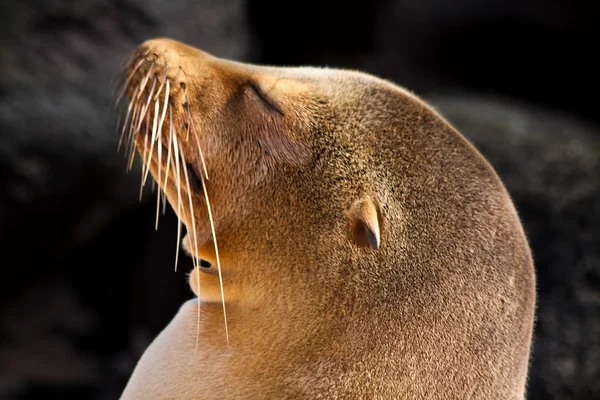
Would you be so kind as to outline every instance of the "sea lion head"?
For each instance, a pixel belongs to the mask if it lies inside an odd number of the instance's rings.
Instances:
[[[201,298],[206,302],[221,301],[277,310],[253,325],[240,340],[262,333],[274,359],[274,342],[287,349],[296,337],[299,349],[309,348],[301,341],[314,336],[326,350],[351,354],[350,347],[368,353],[373,366],[384,375],[428,376],[435,383],[437,371],[453,370],[490,393],[524,392],[536,290],[530,251],[515,208],[499,177],[476,149],[430,107],[413,94],[385,80],[361,72],[328,68],[259,66],[225,60],[170,39],[152,39],[141,44],[127,65],[125,91],[130,101],[124,139],[135,146],[148,169],[188,231],[183,245],[194,258],[208,261]],[[505,377],[495,384],[481,377],[480,370],[490,368],[488,360],[494,360],[493,375]],[[325,338],[351,336],[339,344],[324,345]],[[395,346],[406,356],[383,356]],[[312,334],[318,330],[329,329],[325,335]],[[217,264],[220,278],[212,274]]]
[[[379,198],[376,168],[378,147],[371,146],[390,128],[385,113],[391,111],[387,92],[399,91],[387,83],[357,72],[310,68],[278,68],[250,65],[224,60],[170,39],[155,39],[142,43],[128,64],[127,95],[130,101],[129,125],[131,137],[154,179],[164,188],[169,202],[186,226],[188,233],[183,245],[194,256],[215,263],[211,218],[218,241],[222,267],[226,276],[242,264],[267,263],[269,257],[293,256],[297,253],[298,262],[310,262],[310,253],[318,260],[319,249],[343,246],[377,250],[382,244],[383,217]],[[356,117],[360,114],[370,115],[368,123]],[[211,216],[206,201],[208,197]]]

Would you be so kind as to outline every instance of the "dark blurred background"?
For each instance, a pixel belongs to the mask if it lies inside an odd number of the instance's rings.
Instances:
[[[140,169],[127,173],[124,152],[117,152],[116,112],[111,108],[111,81],[134,48],[145,39],[163,35],[192,44],[216,55],[249,62],[288,65],[301,64],[361,69],[394,81],[428,100],[490,159],[511,192],[532,245],[538,277],[538,309],[528,399],[600,399],[600,135],[598,105],[599,38],[598,6],[581,0],[379,0],[356,2],[337,0],[276,1],[272,0],[2,0],[0,7],[0,232],[2,275],[0,282],[0,399],[22,400],[43,398],[116,400],[142,351],[191,294],[184,280],[192,262],[183,256],[175,273],[173,269],[177,225],[170,209],[154,231],[155,198],[147,190],[139,201]]]

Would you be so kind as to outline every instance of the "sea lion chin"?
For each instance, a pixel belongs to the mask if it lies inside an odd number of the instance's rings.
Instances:
[[[151,176],[160,188],[158,201],[167,200],[186,228],[185,250],[197,261],[206,260],[190,273],[190,285],[200,301],[189,301],[143,354],[121,398],[313,399],[317,398],[380,399],[524,399],[535,306],[535,277],[529,246],[513,203],[498,176],[483,156],[437,113],[416,96],[390,82],[362,72],[308,67],[269,67],[224,60],[187,45],[166,38],[146,41],[132,55],[125,74],[124,92],[130,101],[122,138],[131,151],[130,161],[138,152],[145,164],[144,178]]]

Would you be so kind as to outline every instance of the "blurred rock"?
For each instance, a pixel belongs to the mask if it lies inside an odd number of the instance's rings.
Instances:
[[[581,93],[594,93],[600,89],[597,73],[600,68],[600,60],[596,55],[600,50],[600,26],[597,22],[598,3],[582,0],[454,0],[385,0],[355,1],[339,0],[290,2],[293,12],[278,15],[280,3],[276,0],[248,0],[252,24],[261,45],[261,62],[280,64],[308,64],[362,69],[393,80],[419,93],[446,88],[485,91],[519,97],[551,107],[565,109],[600,122],[595,103]]]
[[[551,399],[556,400],[600,398],[600,278],[600,128],[555,111],[538,108],[525,103],[496,98],[459,95],[429,96],[430,101],[452,123],[486,156],[504,181],[515,202],[531,244],[537,271],[538,287],[538,305],[533,358],[528,399]]]

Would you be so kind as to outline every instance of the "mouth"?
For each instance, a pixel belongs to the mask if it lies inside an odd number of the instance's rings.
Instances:
[[[202,180],[199,176],[199,175],[193,165],[189,163],[186,163],[187,174],[189,178],[189,183],[190,189],[196,193],[200,193],[203,189],[203,184]]]
[[[198,259],[198,263],[197,264],[199,268],[200,271],[206,274],[213,275],[218,275],[218,271],[216,268],[212,268],[212,264],[208,261],[203,259]]]

